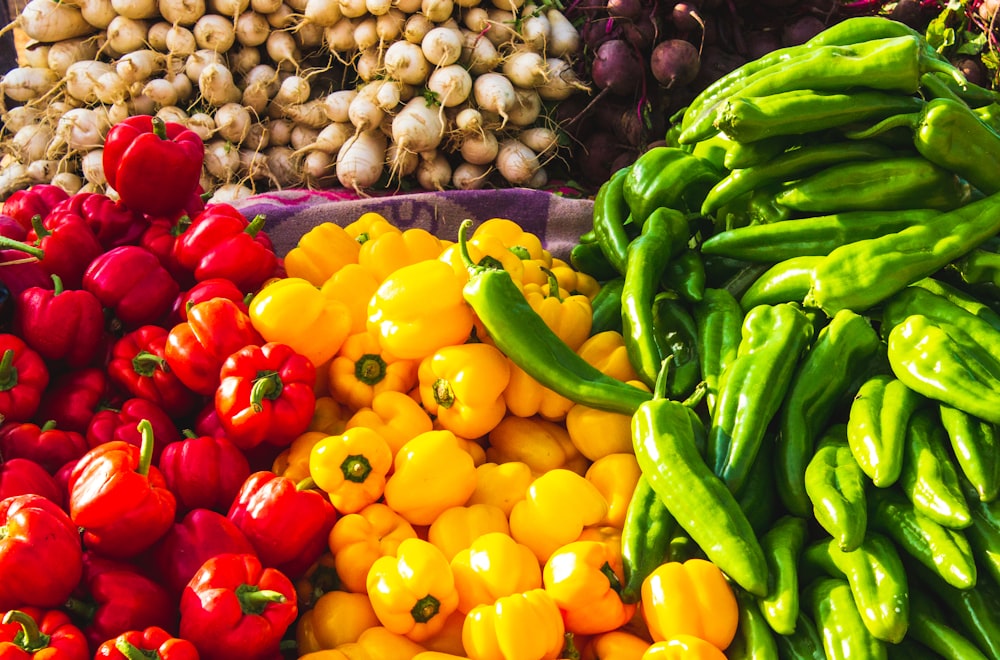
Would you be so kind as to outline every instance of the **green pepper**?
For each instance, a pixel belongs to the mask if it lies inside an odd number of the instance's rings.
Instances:
[[[987,322],[995,329],[1000,330],[1000,315],[990,307],[973,296],[951,285],[936,279],[928,277],[914,283],[912,287],[919,287],[944,297],[949,301]]]
[[[745,514],[753,529],[759,536],[769,529],[781,512],[772,476],[773,436],[769,434],[764,438],[755,461],[751,466],[744,486],[736,496],[737,501],[741,509]]]
[[[922,89],[933,97],[941,97],[952,98],[957,101],[961,101],[977,111],[996,104],[1000,99],[1000,94],[995,90],[986,88],[967,80],[964,85],[959,85],[953,77],[939,72],[929,72],[922,77],[921,81]]]
[[[632,418],[632,436],[636,458],[643,474],[679,525],[713,562],[737,584],[755,595],[766,596],[768,588],[768,570],[764,554],[749,522],[732,494],[719,477],[712,473],[696,446],[695,418],[688,409],[705,392],[701,388],[687,404],[664,397],[665,379],[662,371],[654,389],[654,398],[639,406]]]
[[[698,302],[703,298],[707,277],[704,264],[702,260],[700,251],[689,248],[682,251],[676,258],[669,261],[661,277],[660,282],[662,288],[674,293],[682,299],[692,303]]]
[[[996,425],[977,418],[963,411],[947,405],[941,405],[939,413],[942,425],[947,433],[958,467],[975,490],[978,499],[987,502],[995,500],[1000,494],[1000,439]]]
[[[623,194],[632,216],[637,223],[644,223],[656,209],[665,207],[689,213],[698,211],[707,192],[722,178],[722,173],[709,161],[693,155],[682,149],[662,146],[651,148],[639,156],[630,167],[623,184]]]
[[[660,355],[671,359],[668,369],[667,382],[667,395],[671,398],[682,399],[691,394],[701,380],[697,329],[692,315],[681,302],[673,298],[671,294],[661,292],[655,296],[652,305],[652,320],[654,337],[657,342]]]
[[[607,331],[621,331],[622,327],[621,300],[624,287],[624,276],[617,276],[602,283],[601,288],[591,301],[592,313],[591,336]]]
[[[883,237],[855,242],[835,249],[814,268],[812,285],[806,304],[820,307],[829,314],[845,308],[863,311],[884,300],[912,283],[929,276],[1000,230],[1000,196],[990,196],[943,214],[934,220],[913,226]]]
[[[738,607],[738,624],[735,637],[726,649],[726,657],[730,659],[765,660],[774,660],[778,655],[777,646],[774,634],[758,607],[754,596],[741,589],[734,589]]]
[[[954,267],[964,282],[968,284],[989,284],[995,286],[1000,286],[1000,254],[994,251],[976,248],[954,262]]]
[[[940,656],[932,651],[927,647],[914,640],[912,636],[902,639],[900,643],[887,646],[889,660],[941,660]]]
[[[886,644],[872,636],[866,627],[854,599],[850,585],[846,579],[827,577],[818,579],[808,585],[803,595],[803,602],[811,614],[822,637],[826,657],[830,660],[853,660],[861,658],[868,660],[878,660],[887,658]]]
[[[799,306],[794,304],[761,305],[750,310],[744,319],[737,356],[722,375],[719,398],[709,431],[707,458],[712,469],[735,494],[740,491],[760,448],[766,429],[777,412],[795,374],[800,356],[804,354],[813,336],[813,325]]]
[[[856,462],[877,488],[889,487],[898,480],[902,468],[905,437],[910,419],[924,399],[893,376],[880,374],[872,377],[862,384],[851,405],[847,420],[848,443]]]
[[[648,478],[641,475],[628,505],[621,537],[622,559],[624,578],[620,592],[623,603],[639,603],[642,582],[657,567],[668,560],[671,540],[677,527],[672,515],[653,489]]]
[[[776,196],[793,183],[781,183],[759,187],[748,193],[744,193],[722,207],[714,215],[715,225],[723,229],[728,230],[759,224],[768,224],[784,222],[793,218],[796,213],[791,209],[775,202]]]
[[[867,509],[864,474],[851,453],[846,436],[846,425],[838,424],[831,428],[819,441],[813,456],[806,466],[804,476],[806,493],[812,503],[815,518],[822,528],[828,532],[843,551],[848,552],[856,550],[866,538],[867,520]]]
[[[1000,501],[984,502],[978,499],[972,486],[968,482],[963,480],[962,484],[967,496],[972,520],[972,524],[963,531],[966,536],[978,562],[979,567],[986,572],[995,584],[1000,584]]]
[[[781,261],[773,265],[765,271],[753,282],[740,299],[741,308],[748,310],[758,305],[767,304],[772,305],[781,303],[802,302],[809,291],[813,276],[813,270],[823,257],[817,256],[800,256]]]
[[[823,647],[823,642],[815,624],[809,616],[800,611],[795,623],[794,631],[786,635],[778,634],[775,638],[779,660],[827,660]]]
[[[986,660],[986,656],[974,644],[955,628],[942,620],[940,604],[919,589],[914,589],[911,595],[911,616],[910,635],[917,641],[946,660]]]
[[[878,489],[871,493],[869,505],[869,520],[871,528],[893,539],[901,550],[940,576],[949,584],[958,589],[967,589],[975,586],[977,579],[976,563],[969,541],[961,530],[950,529],[942,526],[918,511],[906,497],[894,488]]]
[[[760,542],[768,564],[769,584],[768,596],[759,599],[760,611],[767,623],[776,634],[789,635],[795,631],[800,612],[799,603],[799,585],[798,566],[800,555],[805,544],[808,531],[808,525],[805,519],[789,515],[780,517],[761,537]]]
[[[883,350],[877,334],[865,318],[852,312],[845,311],[835,315],[820,332],[801,364],[796,366],[794,376],[780,411],[775,462],[775,481],[779,495],[788,510],[802,517],[809,517],[814,510],[806,488],[806,469],[814,451],[814,441],[830,421],[835,407],[847,398],[871,366],[872,361]]]
[[[570,250],[570,262],[574,269],[590,276],[599,281],[605,281],[618,276],[618,272],[606,257],[601,247],[595,242],[579,242]]]
[[[633,240],[628,247],[626,269],[621,308],[623,335],[628,356],[637,374],[644,383],[652,388],[664,358],[660,353],[653,324],[653,300],[658,290],[660,277],[668,262],[682,251],[690,237],[688,221],[684,214],[672,208],[661,207],[654,210],[646,221],[640,236]]]
[[[928,209],[901,213],[897,211],[857,211],[794,219],[778,223],[753,225],[718,233],[707,239],[701,247],[703,253],[753,262],[778,262],[797,257],[824,256],[842,245],[899,231],[913,225],[929,221],[941,212]]]
[[[961,590],[953,587],[920,565],[909,568],[920,587],[928,591],[945,605],[957,629],[965,636],[976,644],[981,651],[991,658],[1000,658],[1000,592],[994,582],[988,579],[978,580],[974,588]]]
[[[724,167],[729,170],[737,170],[756,166],[768,162],[777,157],[790,148],[800,146],[801,136],[780,135],[770,138],[766,138],[752,142],[745,142],[731,141],[723,162]]]
[[[623,192],[624,181],[630,170],[630,166],[615,171],[607,181],[602,184],[595,195],[593,210],[593,229],[597,243],[608,262],[622,275],[626,274],[627,248],[632,239],[627,230],[629,222],[629,208],[625,200]]]
[[[947,323],[962,330],[978,343],[985,346],[1000,346],[1000,330],[992,326],[988,320],[979,316],[953,301],[943,294],[935,293],[922,286],[909,286],[885,301],[882,311],[882,321],[881,328],[883,335],[887,337],[893,328],[901,323],[910,315],[919,314],[935,322]]]
[[[714,412],[720,384],[720,379],[725,370],[736,357],[741,339],[741,330],[744,314],[735,297],[724,289],[707,288],[701,301],[692,308],[697,331],[697,344],[699,348],[700,371],[707,387],[706,400],[710,415]]]
[[[899,482],[902,491],[913,503],[917,510],[943,526],[955,529],[967,528],[971,523],[971,514],[960,484],[957,469],[949,454],[947,434],[936,412],[928,407],[915,412],[908,425],[904,447],[904,460]]]
[[[630,415],[643,403],[651,399],[651,393],[606,375],[585,360],[557,336],[527,302],[520,288],[505,270],[475,265],[469,254],[466,234],[472,221],[466,220],[459,227],[459,246],[463,261],[471,274],[463,292],[464,298],[472,308],[499,349],[528,374],[544,386],[573,401],[594,408]]]
[[[957,408],[992,423],[1000,423],[1000,356],[997,345],[983,345],[958,326],[933,320],[924,315],[913,314],[891,330],[888,340],[888,354],[890,366],[897,377],[912,389],[926,397]]]

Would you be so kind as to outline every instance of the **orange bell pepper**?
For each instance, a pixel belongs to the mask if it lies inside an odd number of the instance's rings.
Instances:
[[[524,417],[506,416],[489,434],[486,456],[488,461],[496,463],[515,461],[526,463],[535,475],[540,475],[557,468],[564,468],[583,475],[590,463],[578,451],[572,442],[564,426],[538,417]]]
[[[315,226],[301,236],[295,247],[288,251],[284,258],[284,267],[288,277],[305,279],[315,287],[321,287],[325,281],[346,264],[357,263],[360,247],[357,241],[346,232],[344,228],[332,222],[325,222]]]
[[[385,504],[375,502],[357,513],[344,515],[337,520],[328,536],[328,546],[334,557],[336,570],[342,584],[347,590],[358,593],[365,593],[367,575],[371,567],[379,557],[395,555],[398,546],[405,539],[417,537],[416,531],[409,523]]]
[[[577,539],[585,527],[596,524],[606,517],[608,504],[596,486],[578,474],[565,469],[554,469],[536,478],[528,489],[525,499],[515,504],[510,516],[511,535],[516,540],[532,549],[539,561],[544,562],[560,547]]]
[[[351,322],[350,335],[365,331],[367,327],[367,316],[368,304],[378,288],[380,283],[368,269],[356,263],[346,264],[324,282],[320,289],[322,294],[326,297],[344,303],[349,311]]]
[[[589,338],[592,324],[592,308],[589,298],[581,294],[571,294],[562,288],[550,270],[547,282],[543,284],[525,283],[523,289],[525,297],[530,305],[542,318],[547,326],[561,339],[575,351]]]
[[[404,266],[427,260],[437,259],[445,247],[442,241],[427,230],[420,228],[411,228],[401,232],[387,232],[369,239],[361,244],[357,263],[369,270],[378,281],[383,281],[393,273]]]
[[[463,642],[467,655],[473,660],[548,660],[559,658],[563,650],[565,629],[559,608],[544,589],[533,589],[528,591],[500,597],[491,605],[481,605],[474,608],[466,615],[463,631]]]
[[[271,471],[279,476],[286,477],[297,483],[310,476],[309,471],[309,457],[314,445],[329,434],[317,431],[306,431],[295,438],[290,445],[279,453],[272,463]]]
[[[502,395],[509,379],[509,360],[494,346],[481,343],[469,343],[441,348],[420,362],[418,373],[419,390],[422,403],[427,412],[436,418],[441,427],[467,439],[474,439],[489,433],[506,415],[506,406]]]
[[[601,410],[575,403],[569,410],[565,419],[565,427],[573,444],[588,460],[595,461],[606,455],[618,453],[628,453],[633,451],[630,415]]]
[[[472,542],[483,534],[498,532],[509,536],[509,526],[506,514],[498,507],[488,504],[474,504],[452,507],[444,511],[431,523],[427,533],[427,540],[439,548],[450,562],[459,551],[469,547]]]
[[[642,656],[650,646],[650,642],[634,634],[621,630],[614,630],[594,636],[581,651],[581,660],[642,660]]]
[[[501,463],[487,462],[477,466],[476,487],[466,504],[470,506],[476,504],[489,504],[501,509],[508,518],[514,505],[525,497],[527,490],[534,478],[534,474],[526,462],[513,460]]]
[[[377,336],[367,331],[348,336],[330,363],[329,370],[329,386],[331,395],[351,408],[356,409],[370,406],[375,395],[384,391],[408,392],[417,382],[418,361],[397,358],[383,348]]]
[[[449,563],[439,549],[429,542],[415,538],[403,540],[399,545],[395,557],[385,556],[376,560],[367,575],[367,593],[378,619],[386,629],[419,642],[432,636],[443,628],[447,617],[457,609],[458,595]]]
[[[706,640],[690,635],[679,635],[668,640],[656,642],[650,646],[642,656],[640,660],[725,660],[727,656],[722,651]]]
[[[323,438],[313,446],[309,459],[309,472],[317,486],[326,492],[332,504],[341,514],[356,513],[380,499],[383,493],[387,475],[393,460],[391,449],[386,441],[374,430],[364,427],[358,427],[346,431],[342,434]]]
[[[542,587],[542,569],[533,552],[506,534],[492,531],[477,538],[466,548],[457,553],[451,561],[451,565],[459,598],[458,610],[467,613],[479,605],[492,605],[498,598]]]
[[[367,327],[378,336],[385,350],[402,359],[423,359],[442,347],[461,344],[468,339],[474,324],[474,313],[463,297],[464,282],[447,263],[437,260],[425,260],[399,268],[380,285],[369,304]]]
[[[334,649],[345,643],[357,641],[363,631],[379,625],[379,621],[366,594],[335,590],[325,594],[318,599],[312,609],[302,615],[296,625],[296,639],[300,653],[307,648],[311,651]],[[314,643],[318,648],[311,648]]]
[[[644,581],[641,588],[641,603],[644,620],[654,641],[666,641],[681,635],[689,635],[706,640],[719,649],[727,648],[735,636],[738,623],[738,604],[732,589],[721,570],[710,561],[695,558],[682,562],[667,562],[656,568]]]
[[[374,659],[383,658],[387,659],[410,660],[426,650],[423,646],[402,635],[391,632],[383,626],[378,626],[368,628],[361,633],[357,640],[357,644],[361,647]]]
[[[463,448],[458,437],[449,430],[435,430],[420,434],[405,444],[396,455],[393,466],[393,472],[386,483],[384,494],[386,504],[413,525],[429,525],[447,508],[464,505],[475,488],[476,470],[472,456]]]
[[[585,478],[596,486],[608,503],[608,514],[601,523],[621,529],[624,525],[626,511],[642,472],[634,455],[630,452],[607,455],[592,463],[585,474]]]
[[[377,212],[365,212],[354,221],[344,226],[346,233],[350,236],[360,245],[388,233],[402,233],[401,229]]]
[[[386,390],[375,395],[370,406],[358,410],[346,421],[345,429],[366,427],[376,431],[386,440],[395,456],[404,444],[417,436],[433,429],[433,422],[426,412],[417,401],[407,394],[390,390]]]
[[[594,541],[575,541],[562,546],[549,557],[543,569],[543,586],[562,611],[567,631],[579,634],[598,634],[616,629],[628,622],[636,612],[636,605],[623,603],[620,596],[621,585],[624,579],[620,549],[607,544]]]

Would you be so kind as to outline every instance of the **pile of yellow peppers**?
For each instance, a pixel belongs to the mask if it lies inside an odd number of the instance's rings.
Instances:
[[[719,569],[704,560],[665,564],[645,582],[640,603],[624,603],[618,593],[622,578],[621,529],[640,471],[633,454],[629,416],[579,406],[536,382],[493,345],[461,293],[469,275],[455,244],[418,228],[403,230],[371,212],[346,227],[327,222],[311,229],[285,257],[286,277],[268,283],[251,302],[250,316],[271,340],[285,342],[318,364],[317,403],[311,426],[277,457],[272,470],[297,481],[310,480],[329,497],[339,516],[329,536],[329,549],[298,584],[300,614],[295,632],[300,657],[312,660],[483,660],[724,658],[722,651],[737,632],[737,601]],[[548,253],[539,239],[508,219],[493,219],[479,225],[467,243],[473,260],[496,259],[518,282],[531,305],[566,343],[602,372],[624,381],[637,381],[618,332],[591,333],[591,301],[600,284]]]

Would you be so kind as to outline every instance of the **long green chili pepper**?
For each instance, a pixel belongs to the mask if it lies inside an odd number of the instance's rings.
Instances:
[[[833,537],[833,541],[844,551],[849,552],[856,550],[866,538],[867,526],[867,508],[864,473],[854,459],[847,442],[845,425],[838,424],[833,426],[818,442],[814,454],[806,466],[804,476],[806,494],[813,505],[814,517],[821,527]]]
[[[788,634],[780,634],[775,637],[779,660],[826,660],[826,655],[823,648],[823,642],[814,622],[805,612],[800,611],[799,615],[796,620],[794,631]]]
[[[598,292],[591,301],[592,314],[591,336],[606,331],[621,331],[622,327],[621,300],[624,287],[624,276],[619,276],[604,282]]]
[[[922,644],[916,641],[911,636],[903,639],[897,644],[887,645],[888,657],[889,660],[941,660],[940,656]]]
[[[964,282],[970,284],[989,284],[995,286],[1000,286],[1000,254],[994,251],[976,248],[954,262],[954,267]]]
[[[841,660],[864,658],[868,660],[885,660],[887,656],[886,644],[872,636],[866,627],[857,606],[850,585],[845,578],[824,577],[816,580],[807,586],[803,596],[804,605],[813,617],[820,632],[827,658]]]
[[[758,607],[755,597],[741,589],[734,589],[738,607],[738,624],[736,634],[730,645],[726,649],[727,657],[749,660],[774,660],[777,656],[777,645],[774,633]]]
[[[661,564],[667,561],[670,553],[670,543],[678,526],[669,510],[656,493],[646,476],[641,475],[628,505],[621,538],[623,572],[624,578],[620,594],[624,603],[639,603],[642,582]]]
[[[669,261],[660,279],[661,288],[673,292],[682,299],[692,303],[700,302],[706,286],[707,275],[700,251],[690,248],[682,251],[676,258]]]
[[[743,488],[736,496],[737,502],[757,535],[762,535],[775,521],[778,516],[782,513],[773,481],[773,435],[769,433],[763,439],[755,461],[751,466]]]
[[[613,173],[607,181],[600,186],[594,200],[593,215],[593,229],[596,241],[608,262],[623,276],[626,269],[627,249],[632,238],[629,234],[626,227],[629,214],[629,209],[623,194],[623,183],[631,168],[625,167]]]
[[[800,357],[806,350],[813,337],[813,326],[799,306],[794,304],[761,305],[750,310],[744,318],[741,340],[736,358],[723,373],[717,406],[709,432],[708,463],[734,493],[740,491],[760,448],[766,429],[777,412],[793,379]]]
[[[655,296],[652,305],[652,319],[654,338],[657,342],[660,356],[671,358],[667,376],[667,396],[671,398],[682,399],[690,395],[701,380],[697,330],[695,322],[685,305],[667,293],[661,292]]]
[[[1000,495],[1000,440],[997,425],[982,420],[951,406],[941,405],[939,410],[941,423],[947,434],[959,469],[974,489],[979,500],[990,503]]]
[[[963,307],[960,301],[948,296],[944,289],[937,293],[923,286],[916,285],[905,288],[883,303],[881,331],[886,338],[893,328],[901,323],[911,314],[920,314],[936,322],[946,323],[959,327],[975,341],[983,346],[1000,348],[1000,331],[990,323],[992,310],[979,302],[980,307],[974,307],[974,303],[968,303]]]
[[[760,165],[768,162],[777,157],[790,148],[800,146],[801,136],[781,135],[770,138],[766,138],[752,142],[743,142],[731,141],[723,162],[724,167],[729,170],[737,170]]]
[[[967,538],[976,558],[979,568],[985,572],[992,580],[992,584],[1000,584],[1000,503],[996,500],[989,502],[983,502],[976,497],[976,492],[967,481],[963,481],[962,485],[965,490],[970,509],[972,520],[972,524],[962,531]]]
[[[1000,94],[996,90],[985,88],[970,81],[966,81],[965,85],[959,85],[953,76],[937,72],[930,72],[922,76],[921,83],[922,90],[930,91],[933,96],[949,97],[962,102],[972,108],[977,109],[1000,102]]]
[[[921,587],[935,596],[947,609],[957,629],[978,647],[987,657],[1000,658],[1000,591],[992,580],[979,580],[974,588],[968,589],[957,589],[946,583],[937,575],[918,564],[907,568],[914,576]]]
[[[971,523],[971,514],[960,484],[957,469],[948,451],[948,437],[936,412],[929,407],[916,411],[908,426],[904,450],[903,466],[899,482],[902,491],[913,502],[915,509],[943,526],[955,529],[967,528]]]
[[[911,594],[911,615],[910,636],[945,660],[986,660],[986,656],[978,649],[976,645],[954,627],[943,621],[941,615],[942,609],[939,603],[918,587]]]
[[[652,397],[650,393],[606,375],[588,363],[560,339],[526,301],[523,294],[507,272],[501,269],[492,269],[474,264],[468,253],[466,234],[472,222],[466,219],[459,227],[459,244],[463,260],[471,275],[463,291],[464,297],[473,309],[498,347],[518,366],[544,386],[576,402],[595,408],[630,415]]]
[[[1000,331],[1000,314],[984,303],[970,294],[942,281],[929,277],[915,282],[912,286],[922,288],[944,297],[949,301],[990,324],[994,328]]]
[[[749,287],[740,298],[740,304],[744,311],[763,304],[770,305],[795,302],[801,303],[809,291],[815,266],[821,261],[822,256],[801,256],[787,259],[774,264],[765,270]]]
[[[887,488],[898,480],[902,467],[906,434],[910,419],[924,399],[893,376],[881,374],[873,376],[861,385],[850,407],[847,424],[848,441],[852,454],[859,466],[878,488]]]
[[[694,306],[693,311],[698,337],[700,371],[707,388],[706,397],[707,406],[710,414],[714,414],[715,406],[718,396],[721,376],[736,357],[741,339],[741,331],[744,314],[736,298],[724,289],[708,288],[705,292],[702,301]]]
[[[570,262],[574,269],[590,276],[599,281],[607,280],[618,276],[617,270],[607,259],[602,249],[596,242],[578,242],[570,251]]]
[[[768,570],[763,551],[751,526],[729,489],[708,467],[695,444],[694,418],[687,409],[705,393],[701,388],[687,404],[664,398],[665,376],[662,371],[654,389],[654,398],[640,406],[632,417],[632,435],[636,457],[642,472],[679,525],[704,552],[706,556],[737,584],[757,596],[766,596],[768,589]]]
[[[780,635],[790,635],[795,631],[800,612],[799,602],[800,590],[798,566],[801,553],[804,547],[808,531],[808,524],[805,519],[789,515],[785,515],[778,519],[761,537],[760,542],[768,563],[769,581],[769,590],[767,596],[759,600],[759,609],[772,630]]]
[[[642,223],[658,208],[666,207],[688,213],[698,212],[707,193],[724,175],[713,163],[679,148],[661,146],[652,148],[641,154],[631,165],[623,184],[623,194],[635,222]]]

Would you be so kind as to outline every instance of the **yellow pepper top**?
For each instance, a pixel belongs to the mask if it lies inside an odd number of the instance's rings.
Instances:
[[[322,286],[330,277],[344,266],[351,263],[357,263],[360,250],[360,245],[344,228],[332,222],[324,222],[315,226],[301,236],[295,247],[288,251],[284,259],[285,270],[288,277],[305,279],[316,287]]]
[[[367,269],[379,282],[383,281],[399,268],[425,260],[436,260],[445,248],[442,241],[425,229],[413,228],[400,232],[387,232],[364,242],[361,246],[357,262]]]
[[[466,616],[463,632],[463,642],[469,657],[475,660],[554,660],[562,655],[565,629],[560,610],[551,597],[541,588],[499,597],[492,605],[480,605],[472,609]]]
[[[329,365],[329,384],[330,394],[354,410],[370,406],[375,396],[384,391],[408,392],[416,385],[418,362],[414,360],[400,359],[384,349],[378,337],[367,329],[347,337]]]
[[[466,548],[457,553],[450,562],[459,596],[459,611],[467,613],[478,605],[492,605],[500,597],[542,587],[542,569],[533,552],[525,546],[518,543],[506,533],[493,532],[479,536]]]
[[[342,516],[335,523],[328,538],[329,548],[334,557],[336,570],[344,587],[353,592],[364,593],[366,589],[366,577],[371,566],[380,556],[394,556],[400,543],[407,538],[416,538],[416,532],[407,521],[385,504],[374,503],[355,513]]]
[[[489,344],[470,343],[440,348],[421,362],[418,370],[419,390],[422,403],[427,412],[436,418],[441,427],[467,439],[477,438],[490,432],[504,417],[507,408],[502,395],[509,379],[508,360],[499,349]]]

